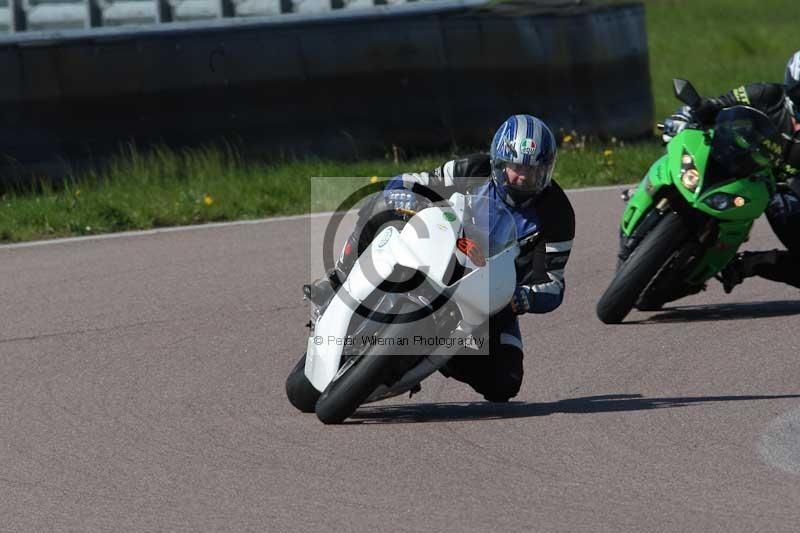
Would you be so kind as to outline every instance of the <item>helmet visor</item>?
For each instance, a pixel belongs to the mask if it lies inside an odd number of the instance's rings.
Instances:
[[[541,164],[534,166],[508,162],[501,162],[503,169],[504,181],[504,185],[513,190],[523,193],[536,193],[540,192],[549,184],[553,168],[553,164]]]

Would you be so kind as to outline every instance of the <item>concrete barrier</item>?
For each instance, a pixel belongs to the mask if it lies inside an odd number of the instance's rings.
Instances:
[[[454,0],[314,15],[286,15],[265,20],[229,19],[197,25],[178,23],[136,29],[112,28],[50,34],[20,34],[0,40],[0,151],[23,165],[50,160],[73,160],[112,153],[123,140],[184,145],[225,137],[241,142],[253,152],[353,157],[379,153],[394,144],[410,151],[485,146],[497,125],[511,113],[528,112],[544,118],[553,128],[609,136],[634,137],[651,131],[653,117],[643,5],[633,4],[531,10],[531,4],[491,6],[476,0]]]

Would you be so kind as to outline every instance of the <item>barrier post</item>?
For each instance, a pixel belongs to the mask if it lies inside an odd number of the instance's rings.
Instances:
[[[11,33],[15,33],[22,32],[27,30],[27,14],[23,4],[24,0],[10,0],[9,5],[10,11]]]
[[[174,21],[174,12],[172,4],[167,0],[154,0],[156,4],[156,13],[157,23],[166,23]]]
[[[98,0],[86,0],[86,17],[84,27],[90,28],[102,26],[102,10],[99,4]]]
[[[229,18],[235,16],[235,5],[233,0],[218,0],[219,3],[218,8],[219,17],[224,18]]]

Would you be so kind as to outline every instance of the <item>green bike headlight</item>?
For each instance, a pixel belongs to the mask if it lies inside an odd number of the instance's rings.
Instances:
[[[690,191],[694,191],[698,186],[700,178],[699,172],[695,166],[693,157],[689,153],[684,150],[681,160],[681,171],[680,169],[681,182],[685,188],[686,188]]]
[[[718,211],[723,211],[732,208],[744,206],[748,200],[741,196],[737,196],[726,193],[719,192],[712,195],[705,199],[704,203],[710,207]]]

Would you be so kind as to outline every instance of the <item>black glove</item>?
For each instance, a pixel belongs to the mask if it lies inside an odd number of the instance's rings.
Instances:
[[[711,98],[701,97],[699,103],[692,108],[692,114],[699,123],[703,125],[708,125],[713,124],[719,111],[723,108],[723,104],[716,98]]]
[[[684,129],[690,123],[695,122],[690,106],[682,106],[671,115],[664,120],[664,124],[662,136],[663,143],[667,143]]]
[[[513,312],[518,315],[528,313],[533,308],[534,294],[530,287],[518,285],[515,290],[513,299],[511,303],[511,307]]]

